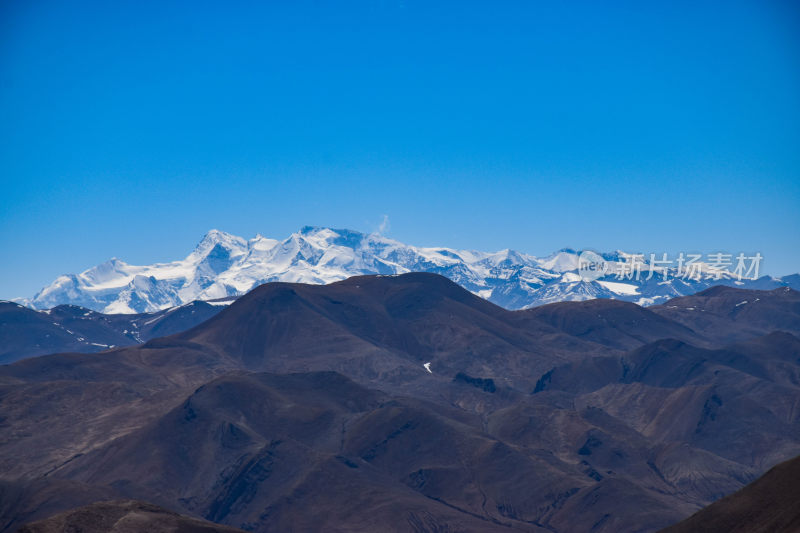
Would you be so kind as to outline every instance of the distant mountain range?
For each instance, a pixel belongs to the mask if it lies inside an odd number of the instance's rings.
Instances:
[[[7,364],[24,358],[52,353],[69,352],[92,353],[119,347],[143,343],[153,338],[174,334],[191,328],[212,317],[230,303],[231,300],[197,301],[160,311],[148,313],[124,314],[104,314],[82,307],[71,305],[60,305],[48,310],[33,310],[13,302],[0,301],[0,364]]]
[[[282,241],[259,236],[249,240],[216,230],[209,231],[191,254],[182,260],[143,266],[131,265],[115,258],[78,274],[63,275],[29,299],[16,300],[21,304],[37,309],[48,309],[65,303],[107,313],[139,313],[159,311],[192,302],[241,295],[266,282],[277,281],[325,284],[364,274],[392,275],[413,272],[436,273],[447,277],[473,293],[507,309],[523,309],[551,302],[611,298],[647,305],[662,303],[670,298],[695,293],[714,285],[733,285],[743,288],[767,290],[784,286],[800,289],[800,275],[795,274],[781,278],[763,276],[755,280],[739,280],[727,274],[718,277],[705,275],[700,279],[654,276],[649,279],[619,279],[611,273],[588,282],[578,274],[579,251],[565,249],[543,258],[508,250],[489,252],[410,246],[380,235],[320,227],[305,227]],[[602,253],[603,259],[613,266],[624,262],[624,253]]]

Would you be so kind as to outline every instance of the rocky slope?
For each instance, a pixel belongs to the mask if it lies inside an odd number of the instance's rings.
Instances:
[[[792,533],[800,530],[800,456],[774,467],[757,480],[737,492],[714,503],[680,523],[663,530],[662,533],[687,533],[724,531],[732,533]]]
[[[797,326],[799,293],[781,288],[755,296],[771,305],[755,309],[746,329],[735,319],[737,303],[752,296],[711,290],[697,295],[716,319],[702,322],[678,301],[650,308],[609,300],[555,304],[524,311],[505,311],[436,274],[410,274],[398,276],[362,276],[327,285],[273,283],[261,286],[192,330],[99,354],[59,354],[23,360],[0,368],[0,522],[4,530],[107,497],[146,500],[169,510],[252,531],[374,531],[654,531],[676,522],[741,487],[800,449],[800,330]]]
[[[147,503],[128,500],[95,503],[62,513],[44,520],[25,525],[19,529],[19,533],[61,533],[67,531],[77,533],[140,533],[146,531],[150,533],[243,533],[243,530],[224,526],[180,515]]]

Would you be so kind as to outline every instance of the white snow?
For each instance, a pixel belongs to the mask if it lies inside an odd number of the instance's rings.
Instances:
[[[560,251],[539,261],[539,266],[545,269],[557,272],[563,272],[577,270],[578,260],[579,255],[576,253],[564,251]]]
[[[601,281],[599,280],[596,282],[603,287],[616,294],[625,295],[639,295],[639,288],[635,285],[618,282]]]
[[[716,283],[714,279],[690,280],[673,278],[667,281],[583,281],[576,271],[579,251],[563,250],[542,259],[509,249],[493,252],[407,245],[381,235],[317,227],[305,227],[282,241],[257,235],[249,240],[217,230],[209,231],[191,253],[181,260],[147,265],[132,265],[115,257],[82,273],[61,276],[25,303],[36,309],[48,309],[60,304],[69,303],[108,313],[140,313],[168,309],[197,300],[208,300],[239,296],[261,284],[274,281],[325,284],[364,274],[394,275],[420,271],[435,272],[446,276],[475,294],[510,309],[520,309],[551,302],[613,296],[647,305],[663,298],[695,293]],[[208,303],[221,306],[230,304],[224,301]],[[714,274],[713,270],[703,265],[703,272]]]
[[[144,325],[149,325],[164,318],[166,315],[165,313],[164,315],[160,315],[154,318],[144,322]]]
[[[228,300],[226,301],[208,301],[204,302],[206,303],[213,306],[229,306],[235,300]]]

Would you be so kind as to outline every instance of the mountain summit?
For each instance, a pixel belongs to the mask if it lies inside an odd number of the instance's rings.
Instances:
[[[156,311],[195,301],[242,295],[262,283],[274,281],[326,284],[358,275],[378,274],[389,275],[413,272],[429,272],[443,275],[483,298],[509,309],[520,309],[558,301],[614,298],[646,305],[661,303],[673,297],[693,294],[716,284],[736,285],[743,288],[771,289],[781,286],[800,288],[800,278],[795,275],[783,279],[766,277],[738,282],[731,278],[694,280],[678,278],[663,281],[660,275],[648,280],[617,280],[613,274],[588,282],[577,274],[579,250],[563,249],[549,256],[540,258],[510,250],[491,252],[410,246],[378,234],[366,234],[351,230],[307,226],[282,241],[258,235],[249,240],[216,229],[208,232],[192,252],[182,260],[142,266],[131,265],[115,258],[81,273],[61,276],[30,299],[20,302],[37,309],[46,309],[63,304],[77,305],[106,313],[136,313]],[[621,253],[603,254],[611,264],[620,262]]]

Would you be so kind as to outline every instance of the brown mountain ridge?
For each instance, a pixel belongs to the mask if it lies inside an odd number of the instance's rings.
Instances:
[[[197,327],[140,345],[93,354],[60,354],[31,358],[0,368],[0,495],[12,504],[0,505],[1,531],[104,498],[143,500],[177,513],[251,531],[654,531],[674,523],[753,480],[766,469],[800,451],[800,384],[799,293],[782,289],[766,292],[745,329],[735,318],[739,295],[700,293],[702,308],[714,311],[713,321],[693,320],[698,310],[671,303],[649,309],[610,300],[553,304],[529,311],[506,311],[431,273],[395,276],[363,276],[324,286],[278,283],[262,285]]]

